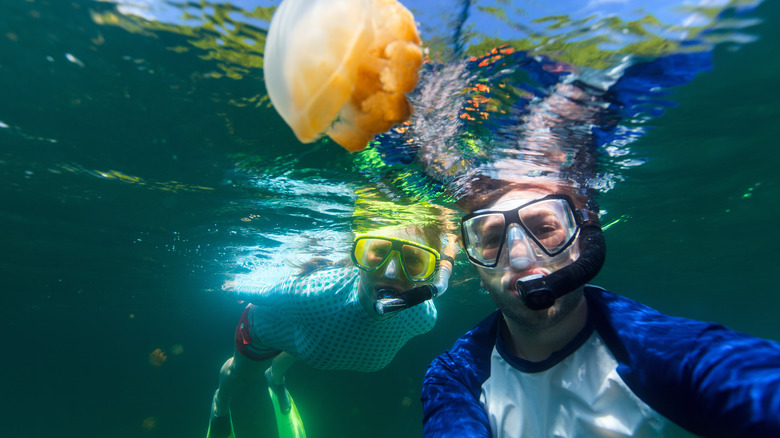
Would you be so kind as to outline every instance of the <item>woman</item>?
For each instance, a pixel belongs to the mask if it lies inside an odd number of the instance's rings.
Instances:
[[[381,229],[371,234],[358,235],[354,241],[350,265],[318,267],[269,286],[237,282],[233,287],[239,298],[250,302],[241,317],[236,332],[236,353],[222,365],[219,388],[214,395],[208,438],[233,436],[228,405],[233,391],[263,373],[282,414],[291,411],[291,401],[285,387],[285,374],[293,363],[300,360],[318,369],[374,372],[387,366],[401,347],[411,338],[430,331],[436,322],[436,309],[430,299],[444,292],[458,247],[453,238],[441,255],[441,229],[435,225]]]

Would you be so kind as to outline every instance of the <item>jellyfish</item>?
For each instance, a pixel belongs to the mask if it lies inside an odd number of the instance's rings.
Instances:
[[[422,58],[419,35],[411,12],[396,0],[284,0],[272,17],[264,52],[264,71],[266,87],[273,105],[301,142],[310,143],[326,135],[351,152],[362,150],[374,136],[409,119],[413,109],[405,94],[415,89]]]
[[[151,416],[143,420],[142,425],[142,429],[146,432],[150,432],[154,430],[157,426],[157,418],[153,416]]]
[[[157,348],[149,354],[149,363],[155,366],[160,367],[167,361],[167,356],[164,351],[159,348]]]
[[[180,344],[176,344],[171,347],[170,352],[172,355],[177,356],[183,354],[184,350],[182,345]]]

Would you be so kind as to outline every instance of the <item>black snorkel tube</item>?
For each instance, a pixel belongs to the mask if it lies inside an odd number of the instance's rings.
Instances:
[[[599,219],[596,214],[585,210],[579,210],[579,217],[580,236],[578,237],[580,245],[580,255],[574,262],[548,275],[523,281],[518,279],[516,286],[526,306],[533,310],[541,310],[551,307],[557,299],[587,283],[595,277],[603,265],[606,253],[605,242]]]
[[[446,291],[451,273],[451,269],[441,265],[434,284],[426,284],[406,291],[400,292],[390,288],[378,290],[377,299],[374,306],[377,314],[384,316],[406,309],[410,308],[438,296]]]

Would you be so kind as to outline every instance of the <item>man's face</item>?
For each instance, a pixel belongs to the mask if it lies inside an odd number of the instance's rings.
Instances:
[[[561,317],[568,313],[578,301],[582,294],[581,290],[559,298],[551,308],[539,311],[530,310],[524,303],[516,286],[518,280],[533,275],[547,275],[560,269],[574,261],[579,255],[579,247],[577,242],[569,249],[554,257],[549,257],[540,250],[537,244],[523,234],[518,225],[510,224],[506,233],[497,238],[505,241],[498,257],[498,264],[492,268],[476,265],[484,287],[505,315],[522,325],[530,327],[542,327],[553,324]],[[524,211],[524,222],[538,224],[545,234],[537,236],[543,244],[560,239],[561,230],[556,228],[559,224],[545,213],[544,209],[537,209],[532,207]],[[508,210],[553,193],[539,189],[510,191],[488,208],[492,210]],[[485,246],[487,252],[499,245],[491,239]],[[496,226],[489,221],[485,221],[485,227]],[[494,231],[486,228],[485,232],[487,237]]]

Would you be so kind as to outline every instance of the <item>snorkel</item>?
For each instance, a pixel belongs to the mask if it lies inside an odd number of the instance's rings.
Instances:
[[[527,277],[517,280],[516,286],[525,305],[533,310],[542,310],[551,307],[557,299],[575,290],[593,279],[602,267],[605,260],[606,250],[602,229],[597,215],[586,210],[577,210],[578,215],[580,254],[576,260],[568,265],[550,274]]]
[[[451,273],[451,268],[445,265],[439,265],[438,272],[434,283],[420,286],[401,292],[388,288],[382,289],[377,292],[377,299],[374,306],[377,313],[382,316],[392,314],[412,307],[443,294],[447,289],[449,280]]]

